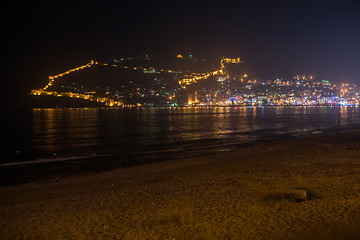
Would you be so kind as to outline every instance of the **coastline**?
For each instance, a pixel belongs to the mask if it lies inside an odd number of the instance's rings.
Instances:
[[[245,146],[233,151],[192,158],[150,163],[107,171],[53,178],[31,183],[0,187],[0,239],[43,239],[47,238],[94,239],[283,239],[358,239],[360,235],[360,132],[351,132],[328,136],[319,136],[258,143]],[[306,190],[311,198],[299,203],[287,197],[286,193],[300,188]]]
[[[356,134],[360,131],[357,126],[348,129],[344,128],[340,129],[314,130],[310,130],[292,133],[284,133],[257,140],[238,142],[216,145],[204,146],[204,149],[208,149],[197,153],[190,152],[185,154],[177,150],[161,151],[149,151],[149,156],[141,158],[132,156],[130,153],[125,157],[112,154],[98,154],[71,156],[64,157],[55,155],[43,158],[28,159],[25,161],[16,161],[0,163],[0,187],[21,184],[43,181],[48,181],[52,179],[72,177],[72,176],[85,175],[109,171],[120,168],[124,168],[149,164],[155,162],[178,161],[184,159],[193,159],[205,157],[218,154],[236,151],[265,143],[283,143],[289,141],[301,141],[308,139],[323,137],[333,137],[346,134]],[[171,154],[166,154],[171,151]]]

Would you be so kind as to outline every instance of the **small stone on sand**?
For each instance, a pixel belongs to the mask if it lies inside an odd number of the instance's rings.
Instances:
[[[307,200],[307,191],[304,189],[293,189],[288,193],[294,195],[296,201],[303,201]]]

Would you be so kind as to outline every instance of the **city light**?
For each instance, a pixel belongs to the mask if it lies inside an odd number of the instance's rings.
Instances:
[[[101,103],[110,107],[126,107],[153,106],[156,98],[163,98],[163,104],[170,106],[175,106],[174,103],[178,106],[182,101],[184,106],[272,106],[295,105],[358,105],[360,101],[360,92],[358,87],[354,84],[342,83],[339,87],[327,80],[318,80],[312,75],[297,75],[290,79],[284,79],[280,77],[270,80],[262,81],[254,79],[249,74],[245,73],[234,75],[227,69],[227,64],[235,64],[242,63],[241,58],[223,58],[220,62],[220,69],[206,73],[195,73],[185,74],[178,70],[170,69],[161,69],[157,70],[152,66],[143,67],[139,66],[132,66],[120,64],[126,59],[128,63],[132,58],[123,58],[115,62],[118,64],[102,63],[92,60],[88,63],[84,65],[70,69],[62,73],[48,77],[48,83],[44,88],[31,90],[30,94],[35,96],[44,95],[59,97],[66,97],[86,100]],[[91,68],[97,65],[122,69],[127,69],[127,71],[140,71],[145,74],[150,74],[154,76],[154,82],[159,89],[148,89],[141,87],[135,87],[133,92],[126,92],[122,93],[118,91],[110,92],[109,90],[105,90],[103,95],[99,95],[95,89],[90,89],[82,91],[83,86],[80,87],[72,84],[65,86],[54,85],[56,81],[69,74]],[[207,89],[206,87],[198,88],[196,83],[207,79],[204,83],[215,81],[217,85]],[[128,94],[137,98],[137,103],[130,104],[123,100],[124,95]],[[169,88],[164,77],[166,73],[168,78],[176,84]],[[186,94],[186,102],[179,100],[179,94],[182,90],[182,95]],[[176,58],[182,58],[182,54],[178,54]],[[130,84],[135,84],[130,80]],[[145,100],[150,98],[154,100]]]

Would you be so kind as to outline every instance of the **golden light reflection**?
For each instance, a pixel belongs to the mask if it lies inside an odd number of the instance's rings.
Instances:
[[[37,151],[44,151],[54,156],[58,156],[59,146],[63,141],[72,142],[68,139],[76,140],[76,147],[82,144],[91,145],[95,143],[98,131],[94,126],[96,127],[98,111],[97,109],[75,109],[77,108],[69,109],[42,108],[40,109],[33,109],[33,120],[34,122],[33,126],[34,140],[37,144],[33,147]],[[78,142],[82,139],[86,139],[83,144]],[[59,127],[59,122],[63,123],[62,127]],[[72,121],[65,121],[70,118]]]

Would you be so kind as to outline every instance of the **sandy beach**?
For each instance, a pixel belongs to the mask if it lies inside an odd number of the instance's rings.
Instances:
[[[29,183],[5,186],[0,187],[0,239],[360,239],[360,132],[259,143],[238,148],[237,150],[201,157],[158,162],[90,174],[76,175],[60,178],[48,178]],[[302,199],[298,196],[299,192],[307,195]]]

